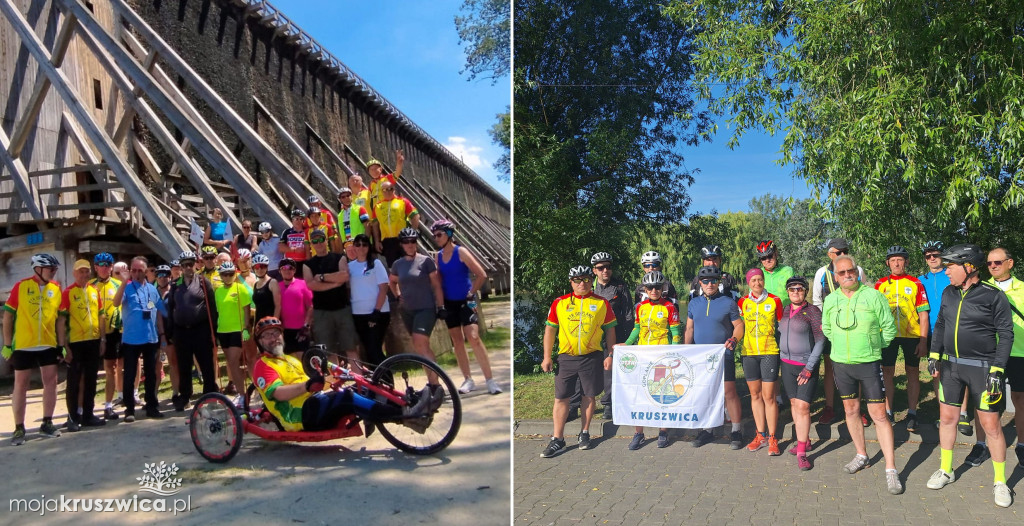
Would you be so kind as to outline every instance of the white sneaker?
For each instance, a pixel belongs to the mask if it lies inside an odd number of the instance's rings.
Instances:
[[[955,481],[955,474],[948,473],[941,469],[939,469],[930,477],[927,483],[927,488],[936,490],[941,489],[945,486]]]
[[[232,403],[236,406],[236,408],[240,409],[244,407],[244,400],[242,396],[243,395],[237,395],[232,399]]]
[[[475,389],[475,383],[472,378],[467,378],[461,385],[458,392],[462,394],[467,394],[471,392]]]
[[[485,380],[489,393],[493,395],[498,394],[503,392],[503,391],[495,380],[493,378]]]
[[[994,503],[998,506],[1006,508],[1012,504],[1012,496],[1011,491],[1005,483],[999,482],[994,484]]]

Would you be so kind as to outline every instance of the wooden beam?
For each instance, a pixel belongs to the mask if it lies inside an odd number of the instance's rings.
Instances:
[[[357,173],[351,168],[344,161],[331,147],[309,124],[308,122],[304,122],[307,132],[313,137],[316,142],[322,146],[329,155],[335,162],[337,164],[343,168],[348,176],[356,175]]]
[[[124,139],[135,114],[134,108],[127,106],[122,117],[115,129],[113,137],[115,144],[120,145]],[[156,64],[156,52],[151,52],[144,57],[143,66],[147,71],[151,71]],[[140,88],[136,86],[131,93],[137,97],[143,92]]]
[[[100,240],[83,240],[78,243],[78,252],[83,254],[92,253],[108,252],[108,253],[141,255],[148,252],[152,248],[140,243],[123,242]]]
[[[0,156],[4,165],[10,173],[10,177],[27,210],[35,220],[44,220],[49,218],[49,214],[41,206],[41,202],[38,192],[29,177],[27,170],[21,160],[9,153],[10,141],[0,126]]]
[[[98,156],[87,141],[84,133],[67,112],[62,113],[61,126],[69,137],[81,156],[89,163],[85,166],[93,166],[106,165],[105,163],[101,163]],[[90,168],[89,171],[93,174],[95,179],[99,182],[113,185],[106,169]],[[106,199],[112,201],[124,201],[123,196],[119,194],[124,192],[107,191],[106,195]],[[123,214],[115,213],[119,218],[124,219]]]
[[[133,134],[131,142],[134,151],[139,157],[147,171],[151,173],[155,180],[162,183],[164,179],[163,175],[158,165],[149,150],[139,140],[137,135]]]
[[[311,171],[332,193],[331,198],[336,199],[338,194],[339,186],[331,177],[327,175],[288,132],[284,127],[270,112],[261,102],[258,98],[254,96],[253,100],[258,110],[262,112],[269,120],[280,137],[284,139],[287,145],[291,148],[293,152],[299,156]],[[326,204],[328,201],[321,196],[321,200]]]
[[[9,237],[0,240],[0,253],[5,253],[37,244],[54,243],[62,239],[96,236],[102,236],[106,234],[106,226],[93,220],[89,220],[74,225],[42,231],[42,239],[29,243],[28,234]]]
[[[107,163],[99,163],[97,164],[84,164],[47,169],[28,172],[29,177],[35,177],[40,176],[61,174],[75,172],[97,170],[104,170],[108,168]]]
[[[170,227],[166,217],[160,213],[154,200],[125,161],[120,157],[120,153],[109,137],[101,129],[64,74],[51,63],[49,53],[31,27],[11,0],[0,0],[0,6],[14,30],[21,38],[22,44],[40,66],[41,72],[47,76],[64,103],[104,158],[131,200],[135,204],[167,245],[166,252],[169,254],[186,246],[183,238]],[[70,1],[74,6],[83,9],[76,1]],[[80,13],[74,13],[78,18],[82,18]]]
[[[11,156],[15,158],[19,157],[26,143],[30,130],[36,126],[40,110],[50,87],[50,80],[40,72],[37,76],[32,94],[26,106],[27,110],[15,126],[11,138],[11,145],[9,149]],[[65,15],[63,23],[55,41],[51,52],[52,62],[55,67],[60,67],[65,56],[76,26],[75,16]]]

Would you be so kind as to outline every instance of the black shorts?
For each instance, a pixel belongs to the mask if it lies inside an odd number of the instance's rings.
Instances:
[[[436,309],[429,309],[408,310],[403,308],[401,311],[401,317],[407,331],[411,334],[420,334],[429,337],[431,335],[436,323]],[[454,316],[450,313],[449,316]]]
[[[478,324],[478,317],[477,313],[474,309],[470,309],[466,300],[453,301],[445,299],[444,306],[447,313],[446,324],[449,329],[470,325]]]
[[[555,399],[569,399],[575,393],[577,378],[580,382],[583,396],[594,397],[601,393],[604,387],[603,362],[604,352],[596,351],[580,356],[559,354],[557,358],[557,367],[555,383]]]
[[[1024,357],[1017,357],[1011,356],[1005,368],[1005,378],[1010,385],[1014,392],[1024,393]],[[1024,408],[1019,408],[1020,411],[1024,411]]]
[[[916,353],[917,346],[920,342],[920,338],[904,338],[898,337],[893,339],[889,346],[885,347],[882,351],[882,367],[894,367],[898,359],[899,349],[902,348],[902,352],[906,366],[910,368],[920,368],[920,358]]]
[[[747,356],[742,357],[742,363],[744,376],[747,381],[760,381],[772,383],[776,381],[779,377],[780,371],[779,366],[781,358],[777,355]]]
[[[301,352],[305,352],[309,347],[311,335],[309,330],[307,333],[306,337],[303,341],[299,341],[298,336],[304,329],[286,329],[283,330],[284,344],[284,350],[286,353]]]
[[[785,391],[791,399],[799,399],[809,404],[813,402],[817,385],[818,377],[817,367],[811,371],[811,376],[808,382],[802,386],[797,383],[798,375],[806,368],[801,365],[795,365],[783,362],[781,364],[781,375]]]
[[[939,402],[950,406],[961,407],[964,396],[964,389],[967,389],[977,411],[994,412],[1001,412],[1005,405],[1005,379],[1002,391],[1004,395],[995,405],[990,406],[986,394],[988,379],[988,366],[983,367],[953,363],[948,360],[942,360],[939,364]]]
[[[35,351],[14,351],[11,357],[10,362],[14,370],[18,371],[44,367],[57,364],[59,359],[56,348],[52,347],[47,349]]]
[[[833,370],[836,386],[842,400],[857,399],[859,394],[858,383],[863,387],[863,395],[867,403],[885,403],[885,394],[881,361],[853,364],[848,364],[833,362]]]
[[[723,357],[724,377],[724,381],[736,381],[735,362],[735,352],[726,350]]]
[[[121,348],[122,333],[118,332],[114,332],[106,335],[105,350],[103,356],[103,360],[115,360],[123,357],[123,352]]]
[[[235,347],[242,347],[242,334],[240,330],[239,332],[223,333],[217,333],[217,338],[218,342],[222,348]]]

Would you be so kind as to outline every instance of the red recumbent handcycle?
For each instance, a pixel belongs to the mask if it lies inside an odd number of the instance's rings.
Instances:
[[[366,397],[401,408],[415,405],[428,382],[439,384],[444,393],[443,403],[437,409],[422,415],[411,415],[381,422],[362,421],[354,415],[345,416],[334,429],[318,431],[286,431],[274,415],[268,411],[254,383],[247,388],[243,407],[239,408],[227,397],[219,393],[208,393],[199,398],[192,409],[189,425],[192,442],[199,453],[210,462],[223,463],[233,458],[241,448],[244,434],[251,433],[265,440],[289,442],[319,442],[364,435],[368,437],[374,429],[365,426],[375,426],[389,443],[405,452],[422,455],[434,454],[446,448],[455,439],[461,424],[461,399],[450,378],[436,363],[417,355],[401,354],[389,357],[373,369],[369,379],[349,368],[329,363],[323,346],[314,346],[303,355],[302,363],[307,375],[319,374],[334,378],[330,389],[352,388]],[[415,426],[406,426],[403,421],[412,418],[419,419]]]

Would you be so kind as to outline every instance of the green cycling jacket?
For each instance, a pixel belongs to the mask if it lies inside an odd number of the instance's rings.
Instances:
[[[834,362],[846,364],[868,363],[881,360],[881,352],[897,334],[896,326],[887,299],[881,292],[863,284],[858,284],[858,288],[851,297],[839,290],[827,296],[823,305],[822,330],[831,343],[831,358]]]

